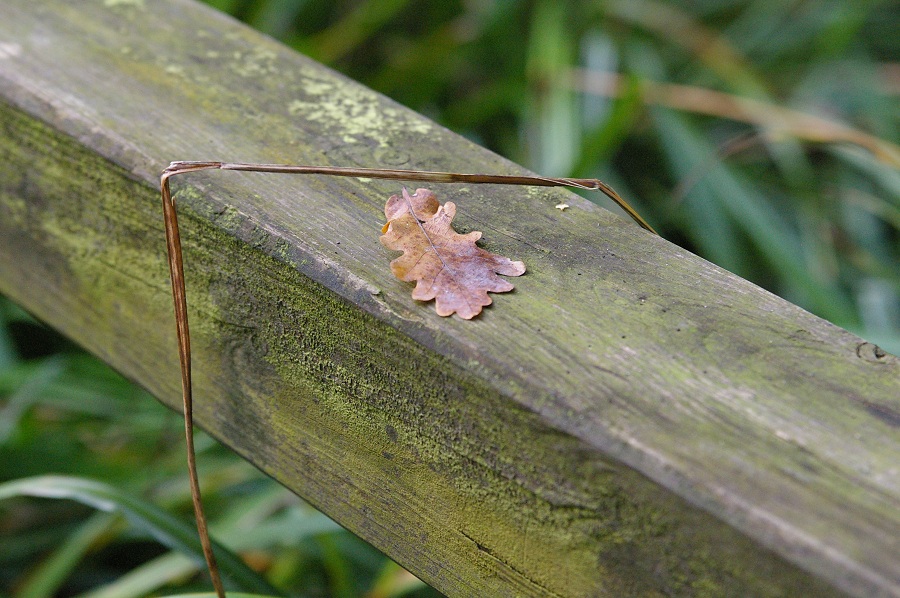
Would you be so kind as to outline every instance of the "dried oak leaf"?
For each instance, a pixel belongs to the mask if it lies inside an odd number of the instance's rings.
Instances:
[[[508,292],[515,286],[496,275],[519,276],[525,272],[524,264],[491,253],[475,245],[483,233],[475,231],[462,236],[453,230],[451,223],[457,208],[451,201],[441,206],[433,193],[426,189],[419,189],[411,196],[404,187],[402,196],[392,195],[385,205],[385,214],[388,221],[382,231],[381,241],[387,248],[405,252],[391,262],[391,270],[398,279],[417,283],[411,295],[414,299],[424,301],[435,299],[436,314],[448,316],[456,312],[462,319],[470,319],[479,314],[484,306],[492,304],[487,292]]]

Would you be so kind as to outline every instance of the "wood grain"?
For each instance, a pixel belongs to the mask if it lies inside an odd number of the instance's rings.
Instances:
[[[379,244],[383,204],[400,186],[387,181],[216,172],[188,175],[172,184],[181,208],[194,348],[197,420],[204,428],[277,479],[450,596],[817,595],[900,596],[900,364],[895,357],[567,192],[533,188],[433,185],[440,198],[457,203],[459,231],[482,230],[484,249],[526,262],[527,274],[472,323],[435,317],[386,266],[394,255]],[[169,405],[179,404],[179,377],[157,192],[158,175],[170,160],[208,160],[516,173],[524,170],[216,13],[183,0],[96,3],[6,1],[0,21],[0,290],[140,383]]]

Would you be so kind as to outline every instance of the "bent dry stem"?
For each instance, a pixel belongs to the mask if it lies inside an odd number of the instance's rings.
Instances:
[[[200,493],[193,439],[191,366],[191,353],[182,251],[176,211],[170,189],[169,178],[179,174],[213,169],[286,174],[305,174],[442,183],[497,184],[555,187],[559,186],[601,191],[627,213],[641,227],[656,234],[655,230],[623,199],[609,186],[597,179],[554,178],[524,175],[497,175],[382,169],[217,162],[213,161],[175,161],[161,175],[161,192],[167,244],[167,252],[173,295],[182,382],[182,394],[190,485],[197,526],[204,554],[215,591],[220,598],[225,598],[225,593],[210,541]]]

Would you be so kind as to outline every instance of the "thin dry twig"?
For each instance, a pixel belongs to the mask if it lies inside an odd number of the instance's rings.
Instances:
[[[184,277],[183,260],[176,210],[170,191],[169,178],[178,172],[165,171],[161,178],[161,190],[167,245],[167,252],[173,296],[182,382],[183,411],[190,486],[196,523],[205,559],[216,594],[220,598],[225,598],[225,592],[218,569],[208,532],[207,523],[202,503],[197,471],[193,435],[191,364],[191,351]]]
[[[161,194],[167,244],[167,252],[172,288],[181,371],[183,408],[190,485],[197,527],[212,582],[218,598],[225,598],[225,592],[209,536],[207,523],[202,504],[193,439],[193,424],[190,337],[182,250],[176,210],[169,182],[174,175],[214,169],[274,173],[307,174],[444,183],[496,184],[546,186],[562,186],[598,190],[609,197],[643,228],[656,234],[654,230],[633,208],[610,187],[601,181],[594,179],[551,178],[536,176],[470,174],[403,170],[259,164],[220,162],[216,161],[175,161],[161,174]]]

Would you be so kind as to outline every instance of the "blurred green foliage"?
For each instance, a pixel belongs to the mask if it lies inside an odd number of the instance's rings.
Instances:
[[[681,2],[646,0],[208,0],[213,5],[491,149],[548,176],[595,176],[610,183],[632,202],[665,237],[898,355],[900,351],[900,149],[896,146],[900,124],[900,5],[891,0],[688,0]],[[178,417],[83,353],[46,331],[6,301],[0,307],[0,482],[49,472],[96,478],[191,520]],[[213,527],[226,538],[258,533],[238,548],[273,584],[295,596],[397,596],[410,587],[421,596],[430,593],[369,547],[345,533],[221,447],[203,436],[199,442],[201,475]],[[20,497],[0,502],[0,593],[35,596],[76,595],[136,595],[168,590],[209,589],[204,578],[150,537],[155,530],[125,524],[119,515],[95,514],[79,503]]]

